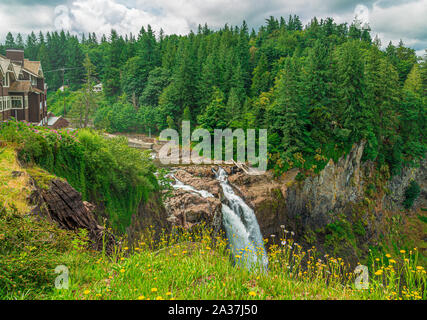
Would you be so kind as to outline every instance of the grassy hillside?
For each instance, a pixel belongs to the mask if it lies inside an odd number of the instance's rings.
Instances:
[[[283,229],[282,239],[271,238],[268,251],[269,263],[268,273],[257,270],[250,271],[233,263],[224,235],[214,235],[204,226],[190,233],[183,230],[176,230],[172,234],[159,236],[160,240],[155,243],[153,227],[132,247],[124,242],[121,247],[116,247],[113,254],[108,256],[90,249],[86,231],[75,233],[59,229],[42,218],[30,215],[27,199],[31,191],[28,185],[30,175],[47,183],[53,176],[34,163],[28,163],[24,169],[18,162],[27,146],[18,140],[0,143],[0,250],[0,299],[209,299],[427,299],[427,278],[425,268],[419,264],[419,254],[416,248],[393,255],[373,257],[369,266],[369,289],[355,289],[355,272],[340,258],[318,255],[315,248],[305,250],[293,241]],[[68,290],[55,288],[55,268],[61,265],[68,267],[70,281]],[[234,258],[245,259],[244,251]]]
[[[120,138],[107,140],[95,131],[87,130],[74,131],[65,129],[61,130],[52,130],[19,122],[11,121],[0,125],[0,139],[8,142],[14,145],[17,151],[19,160],[23,163],[28,165],[35,164],[49,172],[67,180],[72,186],[82,194],[83,199],[92,202],[102,209],[99,213],[106,216],[115,230],[122,232],[131,224],[131,216],[136,212],[139,205],[147,201],[153,192],[158,190],[157,181],[153,174],[155,169],[149,156],[143,152],[128,147],[126,139]]]

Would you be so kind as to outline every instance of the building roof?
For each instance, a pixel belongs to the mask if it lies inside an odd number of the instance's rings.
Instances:
[[[61,117],[60,117],[50,116],[52,117],[48,117],[47,121],[47,125],[49,126],[53,126]],[[39,122],[38,126],[42,126],[46,121],[46,117],[44,117],[40,123]]]
[[[11,62],[10,61],[10,60],[5,57],[1,55],[0,56],[0,67],[3,73],[7,72],[8,69]]]
[[[10,85],[9,90],[11,92],[22,92],[27,93],[29,92],[44,93],[43,91],[37,88],[32,86],[30,80],[18,80],[20,81],[15,81]]]
[[[41,70],[41,65],[40,61],[29,61],[28,59],[24,59],[24,63],[23,67],[28,71],[29,71],[38,77],[40,76],[39,74],[40,68]]]
[[[9,90],[9,91],[14,92],[28,92],[32,91],[32,87],[30,81],[31,80],[18,80],[20,81],[15,81],[10,85]]]
[[[0,67],[2,68],[3,72],[7,71],[10,65],[12,64],[15,74],[19,75],[19,73],[21,69],[22,68],[28,72],[32,73],[33,75],[39,77],[44,75],[40,74],[40,70],[42,73],[41,62],[39,61],[31,61],[27,59],[24,59],[24,63],[22,67],[18,64],[12,63],[11,60],[6,57],[2,55],[0,55]]]
[[[17,80],[21,72],[22,68],[21,66],[16,64],[12,63],[12,65],[15,75],[15,76]]]
[[[68,122],[66,119],[61,116],[53,116],[51,112],[49,116],[49,113],[47,119],[44,117],[40,123],[39,122],[38,126],[43,126],[46,122],[47,121],[47,125],[50,126],[52,126],[56,124],[60,119],[64,119]]]

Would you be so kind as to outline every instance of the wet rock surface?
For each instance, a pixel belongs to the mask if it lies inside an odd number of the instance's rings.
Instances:
[[[177,169],[173,174],[176,178],[185,185],[190,186],[198,191],[206,191],[212,195],[204,196],[196,192],[189,190],[185,190],[178,188],[174,189],[170,195],[165,199],[164,204],[169,217],[167,219],[172,225],[181,226],[188,229],[198,224],[203,223],[213,226],[215,230],[221,229],[221,204],[222,192],[219,182],[215,179],[215,175],[210,166],[190,166]]]

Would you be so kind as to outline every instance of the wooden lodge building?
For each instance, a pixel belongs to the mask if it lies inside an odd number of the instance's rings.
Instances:
[[[30,61],[24,58],[24,50],[14,50],[8,49],[5,56],[0,55],[0,121],[4,121],[13,117],[20,121],[25,120],[25,121],[37,124],[43,121],[47,117],[46,88],[42,67],[40,61]]]

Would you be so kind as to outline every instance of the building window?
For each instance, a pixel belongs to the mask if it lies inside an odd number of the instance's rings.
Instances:
[[[5,87],[9,87],[9,74],[10,73],[6,72],[3,86]]]
[[[6,97],[0,97],[0,111],[5,111],[10,109],[11,107],[11,101],[9,96],[4,96]]]
[[[23,97],[21,96],[11,96],[11,99],[12,109],[23,109],[24,105],[23,104]]]
[[[31,80],[31,85],[36,86],[37,86],[37,78],[31,75],[30,74]]]

